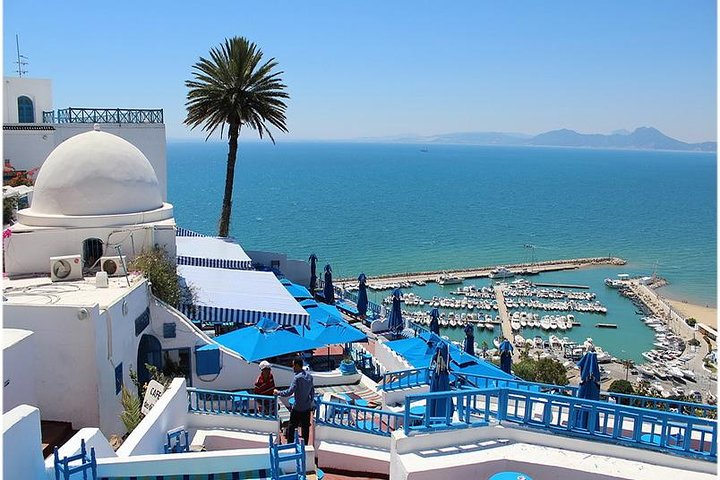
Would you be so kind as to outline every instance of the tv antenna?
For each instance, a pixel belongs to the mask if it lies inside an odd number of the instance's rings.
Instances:
[[[29,72],[23,68],[28,64],[27,60],[30,60],[25,56],[20,54],[19,43],[19,36],[16,34],[17,61],[15,62],[17,65],[17,72],[19,77],[21,77]]]

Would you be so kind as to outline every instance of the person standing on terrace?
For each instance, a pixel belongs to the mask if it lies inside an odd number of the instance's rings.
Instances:
[[[274,390],[274,394],[283,397],[288,397],[294,395],[294,404],[292,408],[286,436],[288,443],[294,442],[295,430],[300,425],[302,436],[307,446],[309,439],[309,432],[314,400],[314,383],[312,375],[303,368],[303,359],[298,357],[294,359],[292,365],[295,375],[289,388],[285,390]]]

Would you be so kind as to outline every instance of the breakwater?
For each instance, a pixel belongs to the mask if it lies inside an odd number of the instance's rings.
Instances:
[[[616,257],[592,257],[588,258],[582,258],[542,261],[535,263],[524,263],[475,267],[463,269],[454,269],[418,272],[409,272],[372,276],[368,276],[368,283],[379,283],[390,284],[406,282],[436,282],[441,275],[450,275],[464,279],[488,277],[493,269],[500,267],[504,267],[509,270],[515,272],[528,269],[535,273],[576,269],[586,267],[605,265],[615,265],[619,266],[627,264],[626,260]],[[354,286],[358,283],[356,278],[344,278],[336,280],[337,286],[349,287]]]

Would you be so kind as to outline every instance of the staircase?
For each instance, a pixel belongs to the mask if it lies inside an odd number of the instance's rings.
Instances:
[[[72,426],[70,422],[51,421],[41,421],[41,440],[43,452],[43,458],[46,458],[52,454],[55,446],[60,447],[69,440],[77,431],[72,429]]]

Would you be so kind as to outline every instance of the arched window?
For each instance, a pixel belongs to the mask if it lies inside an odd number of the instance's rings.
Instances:
[[[34,108],[32,100],[26,96],[19,96],[18,99],[18,123],[34,123]]]
[[[96,238],[89,238],[83,241],[83,252],[84,268],[93,268],[97,267],[96,262],[102,257],[103,251],[103,243],[100,239]]]

